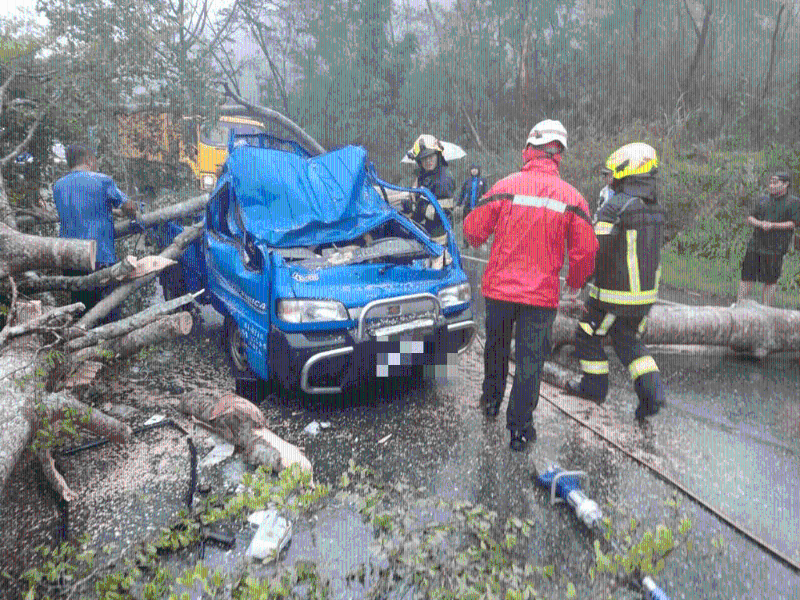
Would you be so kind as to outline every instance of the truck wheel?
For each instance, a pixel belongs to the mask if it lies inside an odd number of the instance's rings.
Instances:
[[[237,394],[253,402],[262,402],[267,394],[267,384],[251,371],[247,357],[246,346],[242,339],[237,323],[230,315],[226,315],[224,323],[224,335],[225,347],[229,360],[232,374],[235,380],[235,390]]]

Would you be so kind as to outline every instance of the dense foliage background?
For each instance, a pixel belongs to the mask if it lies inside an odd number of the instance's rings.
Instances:
[[[208,4],[203,0],[90,0],[56,3],[38,1],[39,22],[25,16],[0,18],[0,61],[2,93],[0,156],[7,183],[12,179],[10,157],[40,116],[41,120],[26,148],[37,157],[36,177],[46,185],[54,175],[49,154],[53,139],[87,141],[99,149],[102,167],[124,183],[132,181],[119,152],[114,114],[130,103],[170,110],[177,120],[191,115],[214,121],[214,107],[223,100],[218,82],[224,81],[248,100],[282,111],[329,148],[355,143],[366,147],[385,180],[411,182],[413,169],[399,161],[418,133],[430,133],[463,146],[470,156],[451,165],[459,184],[473,161],[480,164],[490,183],[520,166],[520,151],[530,127],[542,118],[561,119],[570,133],[570,148],[562,172],[593,203],[600,186],[594,169],[617,145],[636,140],[654,144],[661,157],[661,200],[670,209],[670,250],[704,259],[738,262],[750,230],[742,224],[755,197],[765,186],[767,172],[779,166],[790,170],[797,188],[800,159],[800,2],[768,0],[430,0],[233,0]],[[798,289],[796,271],[781,280],[786,291]],[[11,193],[11,204],[27,201]]]

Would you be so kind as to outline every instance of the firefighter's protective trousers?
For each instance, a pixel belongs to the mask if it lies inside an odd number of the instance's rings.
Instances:
[[[576,335],[576,353],[583,375],[580,386],[583,393],[599,400],[604,400],[608,390],[609,361],[603,347],[603,341],[606,336],[610,336],[616,353],[622,363],[628,370],[640,403],[646,405],[661,404],[664,400],[664,390],[657,365],[640,338],[646,324],[647,315],[644,311],[639,315],[616,315],[590,298],[586,305],[584,314],[580,320]]]

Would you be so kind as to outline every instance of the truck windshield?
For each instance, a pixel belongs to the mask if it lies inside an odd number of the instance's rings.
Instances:
[[[252,134],[263,133],[264,130],[260,127],[248,124],[241,124],[218,122],[216,126],[210,129],[203,129],[201,137],[201,141],[206,144],[218,147],[227,147],[231,128],[238,134]]]

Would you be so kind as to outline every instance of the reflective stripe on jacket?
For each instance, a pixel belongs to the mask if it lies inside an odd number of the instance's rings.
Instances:
[[[589,287],[590,296],[603,308],[618,315],[646,314],[657,299],[660,271],[660,255],[665,217],[665,210],[653,200],[648,201],[624,191],[616,193],[601,209],[594,230],[599,243],[594,282]]]
[[[574,288],[581,288],[593,271],[597,243],[588,214],[588,205],[578,191],[560,178],[558,168],[560,155],[552,156],[530,147],[524,154],[526,161],[521,171],[498,181],[465,220],[463,226],[465,239],[473,246],[481,245],[494,233],[494,238],[488,263],[483,274],[482,292],[485,297],[543,307],[557,307],[560,293],[559,273],[563,265],[565,250],[569,249],[569,275],[566,282]]]

